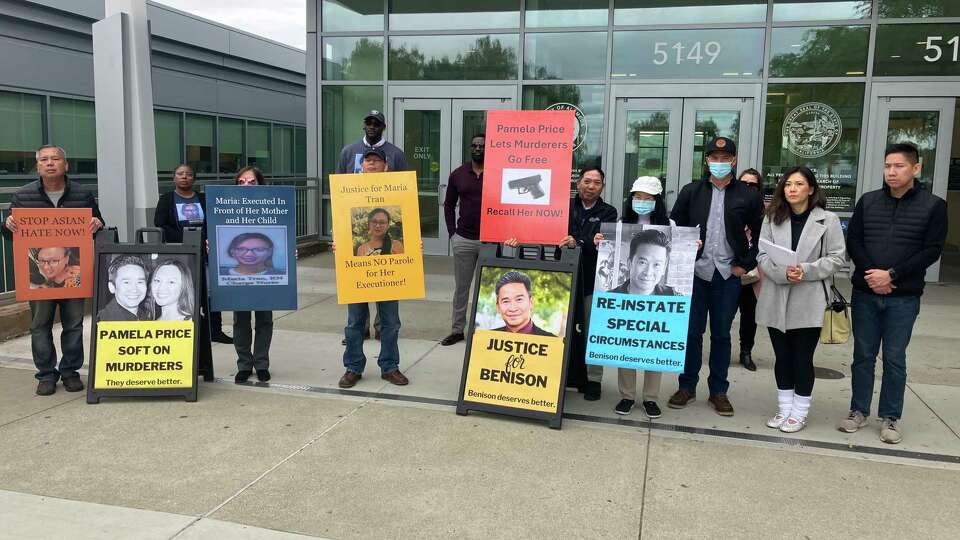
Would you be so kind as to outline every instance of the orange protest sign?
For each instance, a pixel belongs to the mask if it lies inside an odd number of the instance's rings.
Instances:
[[[18,227],[13,235],[16,296],[17,301],[92,297],[93,289],[93,236],[90,232],[91,208],[70,209],[56,208],[14,208],[11,213]]]

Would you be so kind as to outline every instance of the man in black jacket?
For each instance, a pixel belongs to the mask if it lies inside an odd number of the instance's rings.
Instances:
[[[56,382],[61,379],[65,389],[71,393],[83,390],[84,386],[77,372],[83,364],[83,325],[84,299],[30,300],[32,320],[30,329],[32,354],[37,370],[36,377],[39,381],[36,391],[37,395],[52,395],[56,390]],[[44,145],[36,151],[37,169],[40,179],[21,187],[12,198],[11,208],[92,208],[92,216],[89,230],[92,235],[103,227],[103,220],[93,193],[80,184],[69,180],[66,175],[68,167],[64,150],[60,147]],[[62,325],[61,346],[63,355],[58,366],[56,350],[53,340],[52,329],[58,305]],[[4,222],[4,230],[16,233],[17,226],[11,214]]]
[[[894,445],[902,440],[901,418],[906,378],[906,351],[920,306],[926,269],[941,257],[947,231],[947,206],[944,200],[922,189],[915,180],[922,170],[917,148],[911,144],[892,144],[885,150],[884,185],[881,189],[864,194],[858,202],[848,228],[847,249],[854,263],[852,307],[854,350],[851,371],[852,397],[849,415],[838,426],[841,431],[852,433],[867,424],[873,392],[876,356],[883,346],[883,373],[877,414],[882,420],[880,440]]]
[[[749,229],[752,238],[759,238],[762,221],[763,203],[760,193],[737,180],[734,175],[737,152],[735,142],[725,137],[718,137],[708,143],[705,149],[709,173],[703,180],[683,186],[670,216],[677,226],[699,226],[701,246],[697,256],[689,322],[684,371],[679,377],[679,388],[667,404],[672,408],[682,408],[694,400],[702,362],[703,339],[708,313],[710,321],[710,342],[708,387],[710,393],[709,402],[720,415],[731,416],[735,413],[727,395],[729,384],[727,377],[731,353],[730,330],[737,306],[741,283],[740,276],[756,267],[757,246],[748,242],[745,230]]]
[[[600,232],[601,223],[616,222],[618,214],[616,208],[604,202],[601,197],[605,181],[605,175],[600,166],[585,168],[577,184],[578,193],[571,201],[568,228],[569,235],[563,238],[560,243],[560,247],[580,247],[581,251],[580,269],[578,282],[580,286],[576,298],[584,305],[575,313],[575,320],[582,332],[575,334],[574,350],[578,354],[570,356],[575,360],[571,364],[572,377],[568,377],[568,384],[582,386],[584,390],[584,399],[592,401],[600,400],[603,366],[595,365],[584,365],[584,355],[594,288],[598,254],[593,237]],[[584,384],[576,384],[585,378]]]

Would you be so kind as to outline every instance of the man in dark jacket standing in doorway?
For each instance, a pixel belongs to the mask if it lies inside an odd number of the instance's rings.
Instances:
[[[677,226],[699,226],[702,246],[697,255],[686,351],[684,371],[679,377],[679,388],[667,403],[670,408],[683,408],[695,399],[702,361],[703,338],[709,313],[710,332],[709,375],[708,379],[709,403],[721,416],[733,416],[734,410],[727,396],[729,385],[727,377],[731,354],[730,330],[736,311],[741,285],[740,276],[756,267],[757,245],[747,241],[746,228],[750,233],[750,238],[759,238],[762,221],[763,203],[760,193],[737,180],[734,173],[737,157],[735,141],[725,137],[718,137],[708,143],[705,150],[709,174],[702,180],[688,184],[682,188],[670,217]]]
[[[30,330],[31,336],[31,349],[37,372],[35,377],[39,380],[35,394],[45,396],[55,393],[57,380],[61,380],[67,392],[77,392],[85,389],[77,371],[83,366],[83,320],[85,299],[76,299],[35,300],[29,302],[32,318]],[[40,146],[36,154],[36,166],[40,179],[22,187],[13,195],[10,208],[92,208],[92,217],[89,226],[90,234],[96,233],[104,224],[94,194],[84,186],[67,178],[68,165],[64,150],[58,146]],[[56,348],[54,344],[52,329],[58,306],[62,327],[61,343],[62,357],[58,366]],[[4,230],[16,233],[17,226],[11,214],[4,222]],[[58,264],[39,260],[39,264]]]
[[[873,392],[876,357],[882,346],[883,372],[877,415],[882,419],[880,440],[894,445],[902,440],[901,419],[906,379],[906,351],[920,306],[927,268],[940,259],[947,233],[947,205],[944,200],[922,189],[915,180],[922,170],[918,150],[913,144],[892,144],[885,150],[884,183],[882,189],[864,194],[858,202],[848,228],[847,249],[854,263],[852,307],[854,350],[851,368],[852,399],[849,413],[837,428],[851,434],[867,424]]]
[[[568,235],[562,239],[559,245],[563,247],[580,247],[581,253],[579,280],[580,288],[576,297],[582,305],[575,315],[575,320],[582,331],[575,336],[577,341],[573,349],[577,353],[571,368],[568,384],[575,385],[581,381],[585,400],[595,401],[600,399],[603,365],[585,365],[584,357],[593,295],[598,254],[594,239],[595,235],[600,232],[601,223],[609,223],[616,222],[618,214],[616,208],[604,202],[601,197],[605,183],[605,175],[599,166],[585,168],[577,184],[577,194],[571,201],[568,229]],[[585,375],[586,381],[582,381]]]

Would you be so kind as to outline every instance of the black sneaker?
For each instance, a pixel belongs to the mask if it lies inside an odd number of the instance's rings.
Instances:
[[[461,332],[455,332],[457,333],[452,333],[446,337],[440,342],[442,346],[449,346],[464,340],[464,334]]]
[[[84,390],[84,386],[78,373],[73,375],[62,379],[62,383],[64,387],[67,392],[78,392]]]
[[[644,410],[645,415],[650,419],[654,419],[658,418],[662,416],[662,412],[660,408],[656,402],[652,401],[643,401],[642,403]]]
[[[252,373],[252,370],[239,370],[235,376],[235,384],[241,384],[247,382]]]
[[[40,380],[36,389],[36,394],[42,396],[48,396],[54,394],[56,391],[56,380]]]
[[[623,399],[614,407],[615,413],[619,415],[630,415],[631,411],[635,404],[635,400]]]
[[[270,380],[271,376],[270,372],[266,369],[258,369],[256,371],[257,377],[260,382],[266,382]]]
[[[211,337],[211,341],[224,344],[233,344],[234,342],[233,338],[222,332],[217,333],[213,333]]]

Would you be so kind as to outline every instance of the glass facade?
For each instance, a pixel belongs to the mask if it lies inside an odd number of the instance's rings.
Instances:
[[[487,99],[482,88],[496,88],[505,108],[575,110],[577,126],[571,181],[577,180],[584,166],[598,164],[616,175],[616,200],[640,174],[672,179],[671,193],[703,174],[705,142],[717,135],[728,135],[744,145],[739,168],[754,167],[765,172],[768,192],[782,171],[799,164],[815,168],[828,196],[829,208],[848,216],[861,190],[879,185],[860,170],[879,150],[860,147],[869,138],[870,87],[895,82],[914,84],[960,76],[960,2],[949,0],[495,0],[476,3],[417,0],[358,1],[323,0],[321,32],[321,172],[325,186],[342,146],[360,137],[362,116],[371,109],[384,110],[389,122],[397,123],[398,100],[423,97],[452,103],[452,129],[439,130],[438,111],[416,111],[417,118],[403,118],[404,133],[386,131],[396,144],[436,148],[461,142],[465,147],[449,149],[451,168],[469,159],[466,142],[482,125],[483,115],[462,116],[456,100]],[[891,114],[888,137],[915,139],[926,163],[946,151],[928,110]],[[443,232],[436,219],[437,191],[447,180],[436,176],[436,162],[444,156],[413,164],[420,174],[425,236]],[[449,132],[452,140],[428,145],[422,141]],[[430,88],[421,97],[403,90],[412,86]],[[960,156],[951,155],[951,166],[960,171]]]
[[[27,174],[35,169],[35,150],[44,142],[43,105],[43,97],[34,95],[0,91],[0,125],[4,126],[0,131],[0,175]]]
[[[197,175],[214,173],[215,117],[195,114],[186,114],[186,157],[185,162],[191,165]]]

